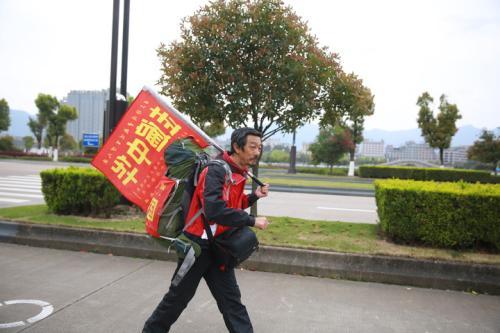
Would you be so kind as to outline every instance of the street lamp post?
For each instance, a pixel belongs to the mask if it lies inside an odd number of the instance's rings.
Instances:
[[[124,12],[123,29],[122,52],[121,75],[120,97],[117,101],[117,89],[116,85],[117,81],[118,44],[119,15],[120,13],[120,0],[113,0],[113,14],[111,52],[111,60],[110,81],[109,98],[106,110],[104,116],[104,142],[108,139],[112,131],[127,109],[127,78],[128,56],[129,21],[130,11],[130,0],[124,0]]]

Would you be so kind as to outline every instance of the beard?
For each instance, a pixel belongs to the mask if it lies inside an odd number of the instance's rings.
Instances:
[[[249,160],[249,161],[248,165],[253,167],[254,166],[257,164],[258,160],[258,156],[257,156],[253,158]]]

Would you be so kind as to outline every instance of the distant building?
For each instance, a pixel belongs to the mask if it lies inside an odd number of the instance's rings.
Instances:
[[[446,165],[454,166],[458,163],[464,163],[468,161],[467,152],[469,146],[461,146],[457,147],[452,147],[444,150],[443,155],[443,163]]]
[[[66,129],[67,133],[73,136],[73,137],[78,143],[83,137],[83,133],[91,133],[98,134],[101,138],[103,135],[103,128],[104,112],[109,94],[108,90],[89,91],[73,90],[62,100],[64,104],[70,105],[76,108],[78,115],[78,119],[67,122]]]
[[[383,140],[379,141],[374,141],[366,139],[360,144],[356,147],[357,153],[358,156],[367,157],[378,157],[383,158],[385,157],[384,150],[384,142]]]
[[[408,141],[404,145],[400,147],[393,147],[392,145],[388,145],[385,154],[387,161],[404,160],[429,161],[434,161],[438,159],[438,157],[434,149],[430,147],[427,143],[418,144],[412,141]]]

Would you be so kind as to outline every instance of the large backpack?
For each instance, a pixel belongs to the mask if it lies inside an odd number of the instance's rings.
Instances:
[[[189,226],[202,213],[201,208],[190,221],[186,221],[193,194],[198,183],[198,179],[202,170],[210,164],[217,164],[223,166],[226,173],[226,181],[231,181],[232,175],[230,168],[227,163],[221,160],[211,159],[208,153],[197,145],[195,141],[191,138],[185,138],[183,139],[178,139],[168,146],[164,153],[164,159],[167,166],[166,178],[170,181],[175,182],[168,196],[162,198],[163,202],[159,202],[160,207],[159,214],[159,222],[155,224],[156,230],[146,227],[147,230],[152,236],[161,238],[169,241],[167,245],[181,234],[183,230]],[[147,218],[146,225],[149,222]]]

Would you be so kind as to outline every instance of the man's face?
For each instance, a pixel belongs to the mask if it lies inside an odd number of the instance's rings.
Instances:
[[[246,143],[242,150],[236,147],[236,152],[239,156],[240,160],[245,167],[252,166],[256,164],[261,153],[262,147],[262,142],[260,137],[252,135],[248,135],[246,138]]]

